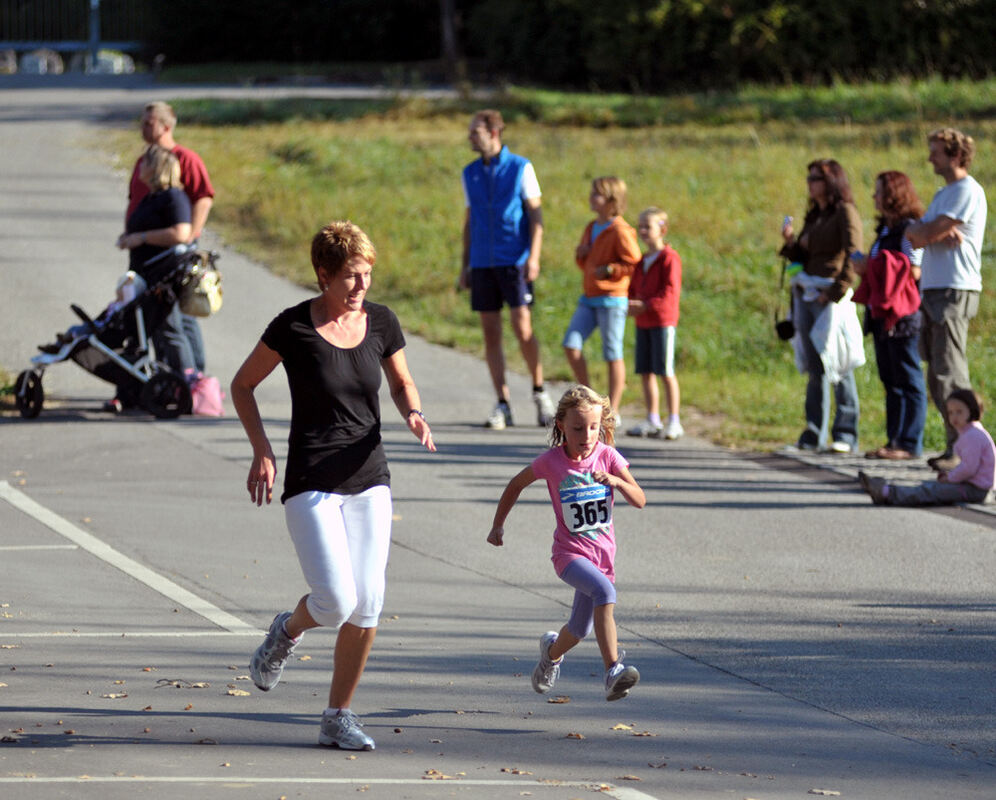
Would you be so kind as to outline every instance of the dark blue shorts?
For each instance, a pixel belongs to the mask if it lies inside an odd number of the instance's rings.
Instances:
[[[479,312],[500,311],[504,304],[512,308],[533,305],[533,286],[531,281],[526,281],[524,275],[526,267],[506,266],[504,267],[485,267],[471,268],[470,273],[471,303],[472,310]]]

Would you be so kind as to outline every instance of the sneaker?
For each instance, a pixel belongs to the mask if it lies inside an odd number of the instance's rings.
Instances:
[[[539,427],[545,428],[550,426],[554,420],[556,412],[552,400],[545,389],[540,391],[534,391],[532,397],[537,410],[537,419]],[[512,424],[509,420],[508,424]]]
[[[532,674],[532,687],[536,692],[541,694],[549,692],[553,687],[560,673],[560,666],[564,660],[562,655],[556,662],[549,658],[549,648],[558,639],[557,632],[549,631],[540,637],[540,659]]]
[[[798,450],[814,452],[818,450],[819,446],[819,439],[817,433],[811,429],[808,428],[803,431],[798,440],[796,446]]]
[[[664,430],[663,435],[666,440],[675,440],[683,436],[684,430],[679,420],[670,420]]]
[[[625,656],[625,651],[620,650],[618,660],[606,672],[605,684],[607,701],[614,701],[626,697],[632,687],[636,685],[640,679],[639,671],[633,666],[626,666],[622,663]]]
[[[494,410],[487,420],[485,426],[493,430],[501,430],[513,425],[512,415],[508,403],[502,401],[497,403]]]
[[[852,454],[855,450],[855,446],[847,442],[839,440],[834,440],[828,449],[831,453],[840,454]]]
[[[886,505],[888,501],[884,494],[884,488],[887,482],[884,478],[870,476],[863,471],[859,471],[857,476],[862,487],[869,495],[875,505]]]
[[[284,622],[292,616],[292,612],[286,611],[276,615],[263,642],[253,654],[249,665],[250,675],[256,686],[263,691],[268,691],[278,684],[287,660],[299,640],[291,639],[284,630]]]
[[[647,438],[648,437],[655,438],[660,436],[664,430],[663,426],[656,425],[648,419],[644,419],[639,423],[625,431],[628,436]]]
[[[342,709],[333,715],[327,711],[323,713],[320,733],[318,741],[320,745],[335,747],[347,750],[356,750],[371,751],[375,749],[375,741],[361,730],[363,726],[355,714],[349,709]]]
[[[123,405],[119,398],[115,397],[105,402],[102,406],[102,411],[107,413],[116,414],[121,414],[123,411]]]

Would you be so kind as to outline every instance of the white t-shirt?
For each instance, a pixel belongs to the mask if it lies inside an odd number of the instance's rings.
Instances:
[[[984,190],[974,178],[967,176],[962,179],[941,188],[935,195],[923,218],[923,222],[930,222],[942,216],[959,221],[958,229],[965,238],[960,247],[951,247],[945,242],[935,242],[925,247],[922,262],[921,290],[947,288],[971,291],[981,291],[981,253],[987,216],[987,204]]]
[[[523,201],[541,197],[541,192],[535,170],[532,163],[527,161],[523,169],[520,187],[520,196]],[[461,182],[464,191],[465,207],[470,205],[464,177]],[[490,168],[485,164],[485,169]]]

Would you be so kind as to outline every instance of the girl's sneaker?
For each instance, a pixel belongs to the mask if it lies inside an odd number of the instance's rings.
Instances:
[[[540,659],[532,674],[532,687],[538,693],[547,693],[552,689],[560,673],[560,666],[563,661],[563,656],[555,662],[549,658],[549,648],[558,638],[556,632],[550,631],[541,636],[540,643]]]
[[[268,691],[278,684],[287,660],[299,640],[291,639],[284,630],[284,622],[292,616],[292,612],[286,611],[276,615],[263,642],[254,653],[249,664],[250,675],[255,685],[262,691]]]
[[[623,660],[626,651],[620,651],[618,660],[607,670],[605,681],[607,701],[614,701],[626,697],[632,687],[640,681],[640,674],[635,667],[623,665]]]
[[[327,711],[323,713],[318,744],[325,746],[337,747],[341,749],[371,751],[375,749],[375,741],[361,730],[363,726],[355,714],[349,709],[340,709],[337,713],[331,714]]]

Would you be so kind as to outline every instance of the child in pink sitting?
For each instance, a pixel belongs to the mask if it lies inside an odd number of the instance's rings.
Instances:
[[[996,481],[996,447],[991,436],[980,423],[984,403],[973,390],[962,389],[952,392],[946,402],[947,421],[959,433],[954,445],[954,453],[959,459],[958,465],[949,471],[939,473],[937,480],[924,482],[914,486],[897,484],[859,472],[858,476],[862,486],[876,505],[919,506],[985,502]]]

